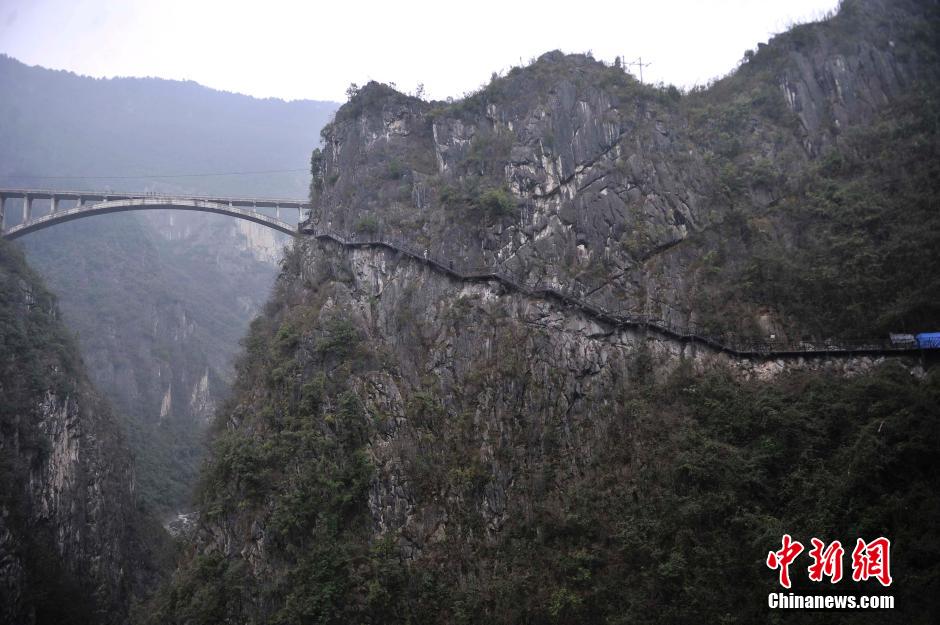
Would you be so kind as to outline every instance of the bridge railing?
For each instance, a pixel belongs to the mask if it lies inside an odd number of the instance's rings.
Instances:
[[[35,199],[47,199],[51,198],[68,199],[76,199],[81,198],[107,200],[112,199],[179,198],[221,202],[219,203],[261,204],[265,207],[279,205],[288,207],[309,209],[311,205],[308,200],[302,200],[290,198],[267,198],[236,196],[206,195],[184,195],[152,191],[130,192],[79,190],[38,189],[10,188],[0,188],[0,196],[9,199],[16,199],[23,198],[28,196]]]
[[[915,350],[916,346],[893,343],[887,339],[875,338],[828,340],[798,339],[783,340],[724,333],[718,334],[695,324],[684,325],[652,315],[620,310],[612,312],[601,304],[583,299],[584,285],[566,289],[557,286],[527,285],[519,282],[498,266],[456,267],[453,261],[434,254],[427,248],[418,250],[413,244],[376,232],[346,233],[335,230],[317,228],[307,221],[298,225],[300,231],[321,238],[331,239],[345,246],[381,246],[424,262],[464,280],[484,279],[495,280],[517,291],[537,297],[552,298],[581,310],[598,320],[620,327],[634,327],[661,333],[686,342],[696,342],[740,356],[771,356],[776,355],[905,352]]]
[[[114,194],[118,197],[87,193],[80,197],[77,205],[66,208],[57,207],[54,200],[50,211],[37,217],[31,217],[29,207],[24,207],[23,214],[26,219],[9,228],[5,228],[5,220],[0,218],[1,235],[5,237],[15,237],[48,224],[66,220],[85,214],[103,213],[121,209],[122,205],[127,204],[129,210],[149,207],[154,208],[164,207],[227,214],[264,224],[286,233],[296,233],[295,225],[279,218],[280,208],[272,203],[280,200],[257,200],[258,207],[246,203],[236,204],[228,202],[222,198],[206,196],[178,196],[158,194]],[[269,215],[259,209],[274,207],[278,210],[278,216]],[[285,210],[304,210],[296,201],[288,201],[294,204]],[[9,190],[0,190],[0,200],[8,197]],[[82,202],[87,198],[95,201],[89,203]],[[0,217],[4,215],[0,208]]]

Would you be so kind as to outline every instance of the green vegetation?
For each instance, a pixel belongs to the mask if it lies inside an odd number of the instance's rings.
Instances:
[[[508,190],[501,188],[492,188],[483,191],[475,201],[475,207],[482,212],[489,219],[494,220],[507,216],[516,217],[518,202]]]
[[[248,613],[253,596],[277,607],[265,622],[281,624],[306,623],[344,623],[371,614],[373,623],[385,613],[388,602],[396,593],[384,585],[388,567],[398,562],[389,547],[369,546],[370,523],[365,502],[373,469],[364,450],[373,427],[350,383],[350,375],[372,366],[373,356],[356,328],[344,319],[333,317],[320,321],[315,307],[297,306],[278,315],[279,325],[260,318],[254,323],[239,370],[242,394],[254,383],[264,390],[245,413],[245,406],[230,403],[216,423],[222,428],[233,419],[242,423],[238,429],[219,429],[214,440],[212,459],[203,472],[200,490],[201,509],[206,522],[223,523],[237,514],[259,516],[264,523],[266,553],[280,562],[278,573],[263,579],[253,577],[244,561],[211,554],[197,555],[168,589],[157,598],[156,610],[144,617],[154,623],[216,623]]]
[[[745,274],[748,294],[789,312],[817,336],[835,330],[844,335],[932,329],[940,318],[940,272],[940,213],[936,210],[940,187],[940,93],[935,91],[908,98],[891,107],[870,127],[849,130],[839,147],[831,149],[801,181],[801,193],[778,208],[794,221],[800,233],[795,250],[783,250],[778,240],[760,247]]]
[[[5,426],[14,427],[18,415],[32,413],[36,399],[48,389],[63,396],[74,392],[81,365],[73,338],[63,331],[57,319],[58,312],[55,298],[43,287],[39,278],[27,265],[21,253],[5,240],[0,239],[0,351],[4,356],[0,361],[4,396],[0,406],[0,416]]]
[[[407,166],[400,160],[397,157],[393,156],[388,160],[387,167],[387,177],[392,180],[399,180],[405,177],[408,172]]]
[[[63,295],[63,318],[76,333],[91,374],[123,420],[128,442],[136,457],[136,480],[146,503],[159,513],[174,512],[186,507],[204,451],[205,424],[189,412],[193,387],[205,374],[209,393],[215,398],[225,394],[222,376],[225,356],[236,351],[241,327],[247,326],[247,313],[239,311],[237,294],[251,282],[259,291],[266,276],[245,271],[222,279],[198,262],[208,252],[183,243],[177,246],[152,235],[136,215],[109,215],[106,230],[97,219],[77,221],[31,235],[23,242],[35,267],[49,276],[48,285]],[[172,389],[168,414],[160,415],[168,386]]]
[[[4,615],[24,618],[39,625],[64,623],[77,625],[117,621],[127,593],[145,583],[154,583],[161,571],[171,568],[172,549],[165,543],[163,529],[130,499],[127,450],[108,406],[91,389],[75,342],[61,323],[56,301],[14,245],[0,238],[0,502],[4,574],[10,576],[4,592]],[[54,451],[52,442],[58,438],[79,456],[57,461],[58,474],[51,476],[50,463]],[[111,583],[109,567],[128,562],[134,562],[134,576],[125,577],[121,585]],[[89,526],[88,515],[94,515],[103,533],[120,526],[121,532],[99,538]],[[20,582],[22,595],[6,592]],[[107,542],[107,554],[94,551]],[[67,483],[51,483],[44,480],[62,479]],[[106,456],[104,463],[94,455],[98,453]],[[88,510],[93,503],[105,509]],[[70,547],[63,549],[63,539],[70,541]]]
[[[662,88],[651,85],[643,85],[620,67],[601,65],[589,54],[566,54],[556,50],[541,55],[524,66],[513,66],[503,77],[493,73],[489,82],[478,90],[454,102],[439,107],[436,112],[437,116],[453,115],[459,118],[477,116],[484,113],[487,104],[510,102],[517,106],[534,98],[543,98],[561,83],[572,83],[580,91],[599,88],[612,95],[616,105],[634,102],[638,98],[669,102],[676,102],[681,96],[675,87]]]
[[[470,147],[463,165],[470,173],[481,176],[489,176],[501,178],[509,158],[514,136],[507,128],[499,133],[482,133],[475,135],[470,143]]]
[[[756,161],[741,169],[728,164],[719,181],[729,198],[758,187],[786,190],[779,201],[764,210],[731,213],[719,229],[723,247],[735,247],[706,279],[696,306],[716,327],[735,317],[728,308],[742,302],[771,307],[787,320],[790,334],[823,337],[871,337],[899,331],[917,332],[932,329],[940,317],[937,293],[940,288],[940,214],[935,208],[940,189],[940,112],[938,93],[935,88],[922,88],[892,105],[870,126],[851,128],[811,166],[786,176],[767,161]]]
[[[242,362],[239,394],[224,413],[200,495],[206,522],[248,533],[264,528],[266,561],[275,567],[258,575],[238,553],[199,552],[155,602],[149,622],[202,624],[223,622],[324,623],[491,623],[774,622],[766,607],[766,594],[777,590],[775,574],[762,563],[786,532],[808,543],[812,535],[849,544],[857,537],[891,537],[897,613],[905,622],[926,624],[940,576],[940,534],[930,521],[940,513],[940,497],[932,486],[940,477],[935,451],[940,445],[940,376],[935,369],[922,381],[895,364],[849,379],[818,374],[792,374],[771,382],[741,382],[719,368],[703,376],[682,368],[663,382],[654,382],[649,354],[641,351],[629,368],[632,385],[610,389],[609,402],[592,407],[591,427],[573,433],[565,420],[532,414],[499,414],[500,441],[491,451],[476,408],[481,395],[556,383],[533,376],[521,348],[477,359],[447,395],[432,377],[404,397],[406,425],[391,425],[385,415],[364,412],[362,381],[379,372],[395,377],[396,361],[376,357],[361,328],[318,307],[334,293],[327,282],[318,282],[314,300],[268,311],[272,316],[255,324]],[[414,561],[404,560],[395,533],[376,538],[368,505],[370,486],[377,472],[365,450],[383,440],[391,445],[414,504],[445,507],[447,531]],[[845,580],[836,586],[810,584],[800,569],[793,569],[797,593],[880,593],[880,587]],[[530,332],[496,316],[488,321],[500,345],[527,345]],[[495,488],[507,488],[507,511],[497,532],[484,512]],[[397,322],[410,343],[420,343],[420,324],[412,313]],[[570,437],[586,437],[588,454],[571,457]],[[464,321],[474,305],[458,299],[455,321]],[[882,623],[883,614],[852,615],[862,623]],[[815,613],[802,622],[831,623],[831,614]],[[511,487],[496,476],[512,466]]]
[[[353,84],[346,92],[348,99],[347,103],[336,112],[334,123],[341,123],[345,121],[357,119],[364,111],[381,110],[381,104],[390,99],[394,101],[405,102],[421,102],[418,98],[400,93],[391,87],[374,81],[371,81],[361,88]]]
[[[927,32],[938,16],[936,7],[916,2],[899,2],[882,12],[853,1],[842,2],[838,16],[819,24],[800,25],[747,55],[739,70],[705,89],[694,90],[680,105],[690,122],[690,138],[706,149],[713,180],[708,190],[709,200],[721,216],[716,225],[694,233],[685,243],[701,256],[693,262],[698,281],[687,304],[702,325],[714,332],[734,331],[745,334],[765,334],[752,326],[756,314],[769,313],[779,330],[791,338],[865,338],[935,329],[940,314],[935,295],[938,285],[936,267],[940,266],[940,223],[935,207],[938,190],[939,94],[934,70],[940,57]],[[898,62],[920,64],[920,81],[908,85],[870,119],[841,127],[831,106],[817,112],[822,129],[806,131],[786,105],[781,85],[796,76],[788,50],[812,55],[820,45],[854,55],[859,37],[878,49],[887,45],[878,33],[895,19],[904,25],[904,34],[890,45]],[[911,19],[907,10],[924,18]]]
[[[375,216],[371,215],[365,215],[357,222],[353,229],[354,233],[367,234],[374,234],[380,231],[381,224]]]
[[[488,186],[477,178],[472,177],[461,180],[457,185],[444,184],[439,191],[439,200],[445,209],[456,213],[463,218],[471,222],[482,221],[487,224],[495,223],[507,218],[517,218],[519,202],[507,188]]]
[[[311,152],[310,162],[311,184],[311,196],[314,197],[319,193],[323,191],[324,181],[323,183],[324,171],[324,158],[321,149],[317,148]]]

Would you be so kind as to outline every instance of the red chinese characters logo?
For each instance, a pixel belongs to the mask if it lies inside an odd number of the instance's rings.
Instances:
[[[872,577],[878,580],[885,587],[889,586],[893,581],[890,574],[890,542],[888,538],[880,537],[868,543],[858,537],[856,546],[852,553],[853,581],[865,581]]]
[[[772,569],[780,569],[779,574],[779,583],[785,588],[791,588],[791,583],[789,573],[789,566],[804,549],[804,547],[799,541],[792,541],[790,534],[784,534],[782,538],[782,547],[778,552],[769,551],[766,562],[767,566]]]
[[[826,548],[824,542],[814,537],[810,540],[814,548],[809,551],[809,555],[813,559],[813,563],[808,567],[809,579],[815,582],[821,582],[824,576],[830,577],[830,583],[838,583],[842,578],[842,559],[845,551],[837,539]]]
[[[890,571],[890,540],[884,537],[880,537],[867,543],[859,537],[852,553],[852,581],[859,582],[874,578],[887,588],[893,581]],[[807,569],[810,581],[821,582],[827,577],[833,585],[843,578],[843,560],[845,550],[837,539],[828,545],[819,538],[813,537],[811,540],[812,548],[806,553],[813,561]],[[768,552],[766,564],[770,569],[779,570],[779,584],[785,588],[791,588],[790,566],[804,550],[804,545],[798,541],[793,540],[789,534],[783,534],[781,550]]]

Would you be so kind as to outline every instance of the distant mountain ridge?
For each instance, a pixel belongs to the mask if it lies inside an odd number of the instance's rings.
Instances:
[[[268,194],[277,192],[306,197],[306,171],[278,177],[230,177],[206,179],[150,180],[146,175],[198,174],[237,171],[306,170],[310,150],[319,143],[319,130],[339,105],[329,102],[264,99],[210,89],[194,83],[152,78],[95,79],[60,70],[32,67],[0,54],[0,86],[6,94],[0,106],[0,118],[5,122],[0,128],[0,176],[6,181],[41,181],[41,186],[159,186],[166,190]],[[37,179],[26,176],[142,176],[136,180],[99,178],[91,181]]]
[[[93,382],[111,401],[128,430],[128,440],[138,460],[140,490],[145,499],[166,514],[183,506],[201,456],[201,432],[219,401],[226,396],[233,357],[252,317],[265,299],[276,274],[278,257],[287,237],[255,225],[215,215],[161,212],[101,216],[61,225],[26,237],[20,242],[32,264],[59,298],[65,324],[76,333]],[[256,196],[307,197],[309,153],[319,140],[318,133],[338,105],[329,102],[265,100],[212,90],[194,83],[150,78],[96,79],[24,64],[0,55],[0,89],[6,94],[0,104],[0,185],[62,188],[115,189]],[[274,174],[165,178],[152,176],[290,170]],[[7,224],[12,225],[20,218],[13,201],[7,201]],[[115,176],[111,178],[52,178],[48,176]]]

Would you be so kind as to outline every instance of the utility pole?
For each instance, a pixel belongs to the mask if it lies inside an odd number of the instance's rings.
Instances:
[[[651,65],[651,62],[643,63],[641,55],[636,61],[626,64],[632,66],[639,66],[639,76],[641,84],[643,84],[643,67]]]

